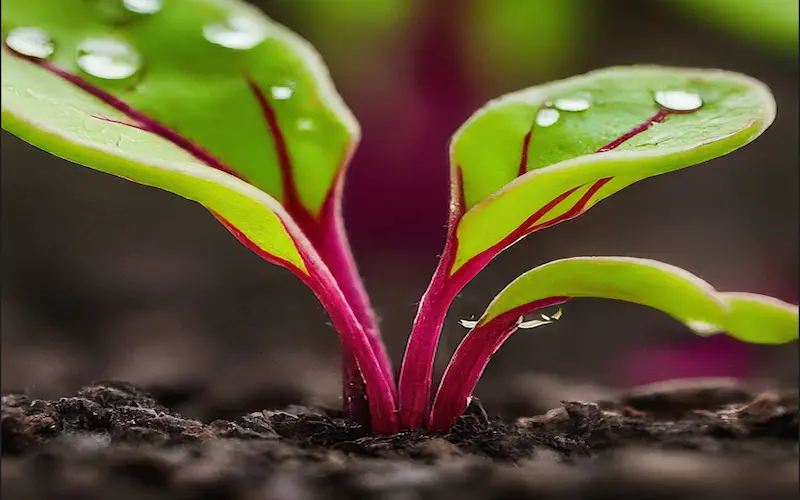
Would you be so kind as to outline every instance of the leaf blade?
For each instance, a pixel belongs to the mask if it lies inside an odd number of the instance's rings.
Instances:
[[[535,303],[553,296],[602,298],[628,301],[660,310],[689,326],[697,322],[719,325],[723,323],[727,314],[727,307],[710,284],[679,268],[653,260],[624,257],[577,257],[553,261],[522,274],[497,295],[478,322],[479,327],[510,311],[521,310],[528,304]]]
[[[528,271],[513,281],[495,297],[479,319],[476,328],[486,325],[505,316],[512,320],[555,296],[568,298],[587,297],[621,300],[647,306],[666,313],[701,335],[724,332],[741,340],[756,343],[784,343],[798,338],[798,308],[774,298],[756,294],[735,292],[718,292],[708,283],[683,269],[654,260],[628,257],[575,257],[553,261]]]
[[[572,189],[590,189],[592,184],[606,178],[612,178],[572,216],[560,217],[576,209],[575,205],[561,202],[539,223],[554,219],[561,221],[579,215],[602,199],[642,179],[694,165],[728,153],[754,140],[773,122],[776,105],[767,87],[750,77],[725,71],[637,66],[609,68],[510,94],[493,101],[473,115],[454,136],[451,146],[452,183],[461,189],[465,214],[460,218],[457,233],[459,247],[451,271],[455,272],[467,262],[486,251],[497,253],[530,232],[522,225],[533,213]],[[581,111],[563,112],[563,126],[536,127],[536,115],[546,104],[571,95],[602,100]],[[656,90],[673,87],[696,91],[705,102],[697,111],[665,113],[654,97]]]
[[[73,90],[75,98],[86,101],[86,107],[62,109],[54,114],[50,105],[41,106],[36,101],[44,96],[34,87],[12,99],[8,98],[15,87],[6,85],[9,79],[25,72],[31,72],[37,77],[31,81],[42,81],[44,70],[13,57],[2,50],[3,89],[2,126],[24,140],[62,158],[147,185],[161,188],[197,202],[220,214],[245,233],[265,252],[275,255],[305,273],[306,268],[293,240],[275,211],[284,212],[277,201],[265,193],[232,176],[201,164],[187,152],[152,134],[118,123],[104,122],[101,129],[97,128],[92,113],[103,112],[121,121],[127,117],[96,102],[89,96],[67,86],[61,88],[68,92]],[[143,161],[138,150],[139,144],[146,140],[149,147],[147,160]],[[33,113],[45,116],[37,120]]]

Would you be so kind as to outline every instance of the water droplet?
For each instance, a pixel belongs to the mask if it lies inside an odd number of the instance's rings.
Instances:
[[[48,33],[38,28],[32,27],[21,27],[12,30],[7,36],[5,42],[9,48],[18,53],[25,56],[41,59],[45,59],[51,56],[54,52],[55,46]]]
[[[520,320],[517,324],[517,328],[522,329],[531,329],[550,324],[553,322],[549,319],[543,320],[536,320],[522,321],[521,317]]]
[[[543,127],[547,127],[551,126],[557,122],[560,118],[560,114],[558,110],[551,108],[544,108],[539,110],[536,116],[536,125]]]
[[[708,336],[720,333],[724,330],[716,325],[704,321],[696,320],[690,320],[686,322],[686,325],[698,335]]]
[[[585,111],[591,107],[591,102],[589,99],[582,97],[570,97],[566,98],[560,98],[555,100],[554,105],[556,108],[562,111],[576,112]]]
[[[699,94],[680,90],[663,90],[655,92],[655,101],[661,106],[667,109],[675,111],[692,111],[700,108],[704,104]]]
[[[277,100],[284,100],[289,99],[293,95],[294,91],[293,87],[287,86],[273,86],[270,90],[272,97]]]
[[[124,42],[112,39],[98,39],[85,40],[77,47],[77,62],[79,67],[87,73],[98,78],[110,80],[120,80],[128,78],[137,73],[141,66],[140,55]]]
[[[163,6],[163,0],[122,0],[122,3],[125,8],[130,11],[139,14],[154,14],[161,10]]]
[[[246,50],[254,47],[263,41],[266,37],[265,27],[251,18],[243,17],[232,17],[226,20],[217,22],[207,25],[203,29],[204,37],[209,41],[215,44],[228,48],[240,50]]]
[[[314,129],[314,124],[312,120],[308,119],[299,119],[297,122],[297,129],[301,131],[309,131]]]
[[[459,320],[459,324],[463,327],[471,329],[478,325],[478,321],[468,320]]]

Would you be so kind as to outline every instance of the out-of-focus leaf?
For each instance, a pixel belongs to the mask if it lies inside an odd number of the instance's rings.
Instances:
[[[682,11],[686,14],[726,31],[779,52],[796,55],[798,51],[798,19],[800,8],[797,0],[675,0],[662,3]]]
[[[460,16],[465,22],[458,28],[465,63],[478,80],[482,80],[499,87],[530,80],[531,75],[543,76],[552,75],[571,60],[574,53],[582,47],[591,32],[594,2],[582,0],[472,0],[462,3]]]

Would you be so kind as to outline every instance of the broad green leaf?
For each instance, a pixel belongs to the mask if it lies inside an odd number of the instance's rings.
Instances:
[[[771,93],[762,83],[743,75],[722,71],[641,66],[609,68],[518,92],[494,100],[473,115],[456,133],[451,144],[451,163],[455,196],[461,195],[461,210],[465,212],[457,227],[458,246],[451,273],[485,250],[499,251],[530,232],[581,214],[600,200],[640,180],[696,164],[731,152],[758,137],[773,121],[776,107]]]
[[[2,127],[36,146],[76,163],[166,190],[200,203],[227,221],[262,252],[303,271],[304,263],[286,227],[297,229],[286,213],[309,234],[327,199],[337,194],[334,186],[359,135],[357,123],[339,98],[316,52],[304,41],[243,2],[218,0],[133,1],[127,0],[9,0],[2,2]]]
[[[574,298],[589,297],[621,300],[655,308],[682,322],[697,333],[703,335],[725,332],[734,337],[753,343],[782,343],[798,338],[798,308],[769,297],[751,294],[717,292],[711,285],[682,269],[653,260],[621,257],[579,257],[554,261],[524,273],[498,294],[478,321],[477,328],[488,324],[502,315],[519,317],[545,299],[556,297]]]

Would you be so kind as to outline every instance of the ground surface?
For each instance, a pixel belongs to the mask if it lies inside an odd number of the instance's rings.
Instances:
[[[443,437],[410,432],[388,437],[373,437],[362,427],[342,419],[335,411],[302,407],[251,413],[232,420],[200,421],[180,416],[140,389],[120,381],[88,385],[74,396],[53,401],[33,400],[22,394],[7,394],[2,401],[2,494],[4,499],[102,499],[137,500],[230,498],[243,500],[335,498],[358,499],[520,498],[573,499],[708,499],[794,498],[797,490],[798,431],[799,419],[797,393],[753,392],[736,384],[715,382],[659,386],[622,394],[598,403],[566,402],[542,415],[505,421],[487,418],[480,405],[473,405],[455,428]],[[177,401],[176,394],[158,394],[162,400]]]

